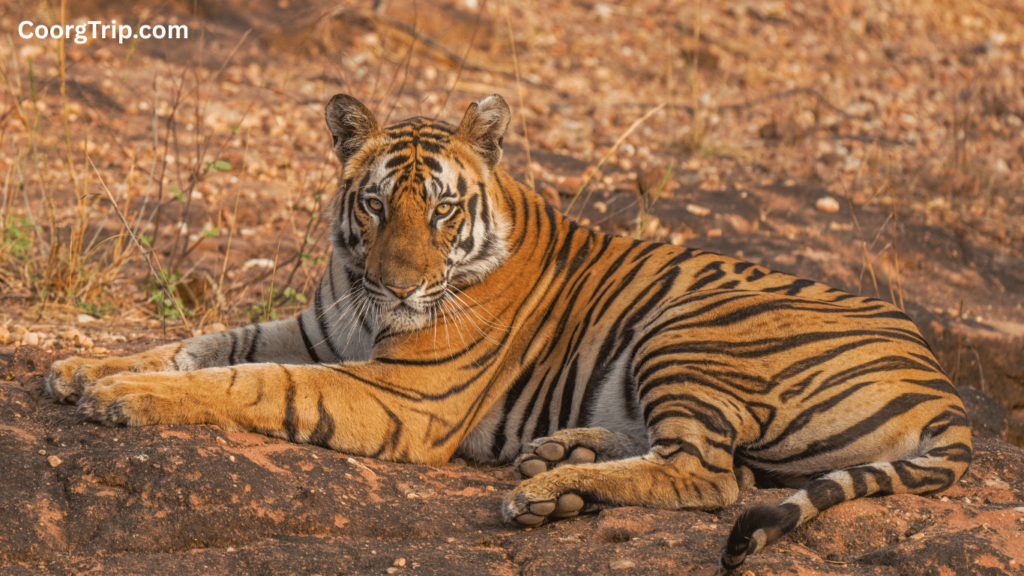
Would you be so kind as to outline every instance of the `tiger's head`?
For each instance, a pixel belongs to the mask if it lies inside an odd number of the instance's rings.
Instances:
[[[491,189],[496,186],[493,172],[502,155],[502,139],[510,120],[510,109],[498,94],[470,105],[458,128],[440,121],[414,117],[382,129],[369,109],[349,95],[335,95],[325,108],[326,121],[333,138],[334,151],[343,166],[339,187],[329,209],[334,221],[332,242],[346,267],[353,287],[364,290],[383,328],[401,331],[419,329],[442,310],[447,298],[457,298],[455,292],[479,281],[502,263],[507,255],[508,221],[496,207]]]

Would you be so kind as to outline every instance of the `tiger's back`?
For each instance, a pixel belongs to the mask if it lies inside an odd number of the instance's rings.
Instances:
[[[504,499],[503,512],[507,520],[530,526],[609,505],[640,505],[672,509],[721,507],[730,504],[755,476],[802,487],[780,506],[749,509],[736,523],[721,563],[728,568],[833,504],[871,494],[935,492],[955,483],[970,463],[970,436],[961,402],[912,322],[891,305],[716,254],[606,235],[579,227],[497,167],[510,111],[497,95],[471,106],[459,127],[417,118],[382,129],[366,108],[348,96],[337,96],[327,107],[327,120],[344,173],[332,206],[334,255],[309,310],[294,319],[189,340],[124,359],[57,362],[47,380],[47,389],[91,418],[108,423],[210,423],[233,429],[255,430],[356,454],[409,462],[441,463],[457,452],[478,461],[514,462],[524,481]]]

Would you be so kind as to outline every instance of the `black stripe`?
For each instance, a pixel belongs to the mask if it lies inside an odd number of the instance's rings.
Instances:
[[[283,425],[289,441],[295,442],[297,437],[297,426],[298,420],[295,407],[295,384],[290,371],[282,366],[286,375],[287,383],[285,394],[285,411]]]
[[[259,347],[259,338],[260,338],[262,329],[260,324],[255,324],[255,333],[252,339],[249,351],[246,356],[246,360],[249,364],[255,362],[255,357],[258,351]]]
[[[298,322],[303,343],[307,352],[314,363],[321,363],[321,359],[316,352],[304,326],[304,322],[301,313],[298,318]]]
[[[334,419],[326,409],[324,405],[324,400],[321,392],[318,399],[318,412],[319,416],[317,424],[309,439],[309,443],[311,444],[330,448],[330,441],[333,437],[335,428]]]

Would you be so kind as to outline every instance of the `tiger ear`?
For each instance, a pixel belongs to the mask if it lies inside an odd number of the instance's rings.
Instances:
[[[511,115],[509,107],[501,96],[494,94],[476,103],[471,104],[468,108],[458,130],[458,137],[470,145],[475,151],[481,155],[489,168],[493,168],[500,160],[502,156],[502,143],[504,134],[510,121]]]
[[[326,123],[333,137],[334,152],[342,164],[362,147],[373,134],[380,131],[380,127],[369,109],[356,99],[346,94],[337,94],[329,101],[325,109],[325,115]]]

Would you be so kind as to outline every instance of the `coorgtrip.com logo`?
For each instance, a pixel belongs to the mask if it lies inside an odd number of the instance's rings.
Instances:
[[[142,25],[137,30],[133,30],[132,26],[127,24],[117,24],[117,20],[111,20],[108,25],[100,21],[88,21],[83,24],[57,24],[49,26],[42,24],[37,25],[30,21],[24,21],[19,24],[18,31],[20,37],[24,39],[60,39],[71,40],[77,44],[84,44],[90,39],[116,39],[119,44],[132,39],[188,39],[188,25]]]

